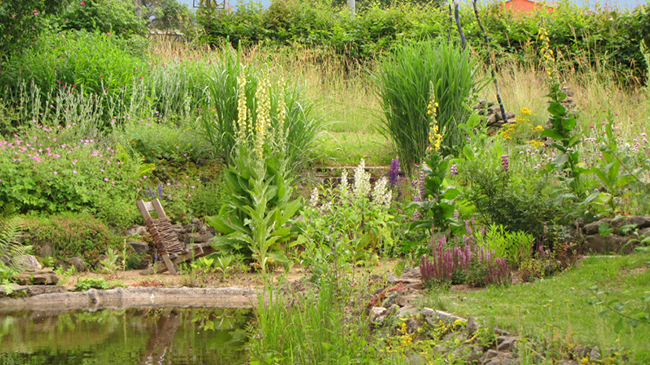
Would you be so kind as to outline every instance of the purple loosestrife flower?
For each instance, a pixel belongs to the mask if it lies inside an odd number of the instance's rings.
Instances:
[[[149,186],[148,191],[149,196],[153,196],[153,194],[151,189]]]
[[[452,164],[450,168],[450,175],[453,176],[457,175],[458,173],[457,165],[453,164]]]
[[[400,159],[396,158],[391,161],[390,165],[389,176],[389,183],[391,188],[394,188],[397,184],[399,176],[400,169],[399,164],[399,160]]]
[[[158,186],[158,189],[159,195],[162,199],[163,195],[163,187],[160,183]]]
[[[502,155],[501,158],[502,162],[502,166],[503,166],[505,172],[509,172],[509,160],[508,155]]]
[[[420,196],[420,201],[424,201],[425,195],[425,174],[423,166],[420,170],[419,190]]]

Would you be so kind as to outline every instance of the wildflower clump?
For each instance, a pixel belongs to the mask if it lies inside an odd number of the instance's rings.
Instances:
[[[435,98],[434,89],[435,88],[431,87],[430,92],[430,101],[427,108],[427,113],[430,119],[429,136],[429,151],[438,151],[440,148],[442,139],[442,135],[439,133],[439,129],[438,124],[436,119],[437,113],[437,109],[439,105]]]

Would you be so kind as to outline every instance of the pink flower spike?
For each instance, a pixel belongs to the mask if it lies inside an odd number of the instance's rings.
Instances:
[[[104,181],[108,181],[109,179],[105,177],[104,180]]]
[[[142,176],[144,177],[142,178],[147,179],[147,176],[145,175]]]
[[[75,170],[73,170],[73,174],[76,174],[78,172]]]
[[[59,173],[57,171],[53,171],[53,175],[54,173],[55,175]]]

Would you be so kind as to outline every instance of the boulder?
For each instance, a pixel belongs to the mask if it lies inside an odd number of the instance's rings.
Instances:
[[[143,235],[148,233],[147,228],[143,226],[133,226],[125,231],[125,235],[128,236],[139,235]]]
[[[614,234],[610,234],[603,236],[599,234],[585,236],[585,242],[581,245],[581,250],[586,253],[606,254],[615,253],[624,253],[628,254],[634,251],[634,245],[626,245],[630,239],[629,237],[619,236]]]
[[[40,295],[44,294],[61,293],[65,293],[66,291],[65,287],[61,286],[29,286],[28,293],[32,296]]]
[[[140,241],[127,241],[126,243],[132,247],[138,253],[146,253],[149,251],[149,247],[148,243]]]
[[[517,337],[513,336],[498,336],[496,340],[497,342],[497,350],[500,351],[512,351],[514,348],[515,344],[517,340]]]
[[[650,227],[650,218],[643,216],[635,216],[631,217],[623,217],[612,220],[610,224],[618,233],[622,233],[620,231],[621,227],[626,226],[635,225],[636,229],[640,229]]]
[[[584,225],[583,229],[583,233],[586,235],[590,235],[599,234],[599,233],[598,229],[601,224],[605,223],[609,224],[613,221],[612,220],[611,218],[606,218]]]
[[[49,257],[53,255],[53,251],[50,245],[49,244],[46,244],[38,246],[38,251],[40,256],[43,257]]]
[[[422,316],[431,326],[435,326],[439,321],[443,321],[448,323],[452,323],[457,320],[462,319],[463,318],[458,317],[446,312],[442,311],[434,310],[430,308],[425,307],[422,311]]]
[[[480,327],[480,326],[476,318],[477,317],[471,317],[471,315],[468,319],[467,328],[468,335],[471,336],[475,333],[477,332]]]
[[[75,269],[79,272],[85,271],[86,270],[86,266],[84,261],[81,257],[77,256],[72,258],[68,260],[68,264],[75,267]]]
[[[16,277],[16,280],[19,284],[26,285],[32,284],[37,285],[55,285],[59,280],[58,276],[54,272],[52,269],[46,268],[47,269],[35,270],[27,270],[23,272]]]
[[[16,263],[21,267],[27,269],[33,269],[38,270],[42,269],[42,266],[36,257],[32,255],[24,255],[16,258]]]
[[[184,243],[188,244],[195,243],[204,243],[208,241],[215,236],[206,231],[205,233],[198,232],[194,233],[188,233],[184,235]]]

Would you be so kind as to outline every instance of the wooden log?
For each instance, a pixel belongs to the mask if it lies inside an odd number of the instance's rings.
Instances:
[[[168,254],[164,253],[160,255],[161,256],[167,269],[172,275],[176,276],[177,274],[172,263],[169,258]]]

